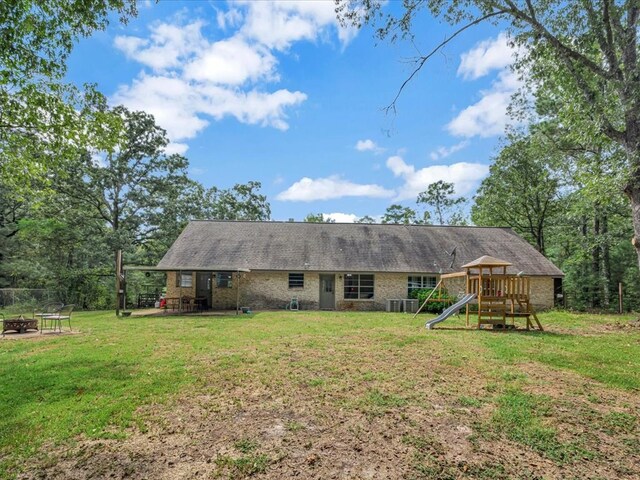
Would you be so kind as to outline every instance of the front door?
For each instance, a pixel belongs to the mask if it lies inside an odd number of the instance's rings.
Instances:
[[[200,307],[208,310],[211,305],[211,282],[212,276],[211,272],[197,272],[196,281],[196,297],[200,299],[205,299]]]
[[[335,307],[335,275],[320,275],[320,282],[319,309],[328,309],[333,310]]]

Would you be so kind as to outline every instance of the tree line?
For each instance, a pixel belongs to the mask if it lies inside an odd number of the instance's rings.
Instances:
[[[640,254],[640,71],[638,33],[640,6],[636,0],[586,0],[582,2],[511,0],[406,1],[389,10],[382,0],[336,0],[338,18],[347,25],[374,24],[379,39],[415,38],[417,16],[427,13],[456,27],[447,38],[433,42],[434,49],[416,58],[415,68],[388,108],[395,112],[401,92],[435,54],[469,28],[484,22],[497,22],[506,27],[517,55],[513,69],[524,84],[509,109],[521,126],[509,132],[488,176],[471,202],[469,219],[446,181],[426,186],[415,208],[392,204],[380,221],[388,223],[443,223],[511,226],[566,272],[565,287],[572,307],[612,309],[617,282],[625,282],[629,307],[638,307],[637,277]],[[193,217],[269,219],[270,208],[256,181],[228,189],[205,188],[187,176],[188,162],[183,156],[166,154],[167,136],[147,114],[110,106],[94,85],[76,86],[65,83],[66,61],[77,39],[104,28],[116,15],[122,23],[137,14],[135,0],[106,0],[78,2],[9,0],[0,3],[1,30],[0,41],[0,285],[43,286],[58,289],[67,301],[79,301],[83,306],[98,307],[110,302],[103,279],[113,275],[113,254],[123,248],[133,263],[149,263],[168,247],[186,221]]]

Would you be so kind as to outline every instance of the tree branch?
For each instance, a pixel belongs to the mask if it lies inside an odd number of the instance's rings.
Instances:
[[[410,83],[413,78],[422,68],[427,61],[440,50],[459,35],[468,29],[488,19],[505,13],[503,10],[499,10],[477,18],[471,22],[465,25],[448,37],[426,55],[418,58],[415,61],[417,65],[410,75],[402,84],[392,102],[388,106],[384,108],[385,113],[392,109],[395,113],[397,101],[406,86]]]

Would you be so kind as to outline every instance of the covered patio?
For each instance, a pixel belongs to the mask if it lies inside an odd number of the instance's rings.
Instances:
[[[233,313],[237,314],[242,313],[243,308],[240,302],[241,296],[241,281],[243,274],[251,272],[247,268],[223,269],[219,267],[192,267],[187,265],[176,268],[165,268],[154,266],[123,266],[122,283],[119,292],[119,303],[125,311],[127,292],[127,272],[137,271],[144,272],[161,272],[166,274],[168,280],[171,275],[175,275],[175,284],[167,280],[166,296],[158,296],[157,301],[160,305],[149,308],[139,309],[126,314],[136,316],[150,316],[174,314],[178,315],[189,314],[204,314],[211,315],[214,309],[213,281],[222,279],[230,283],[235,281],[235,310],[217,308],[216,312],[223,315]]]

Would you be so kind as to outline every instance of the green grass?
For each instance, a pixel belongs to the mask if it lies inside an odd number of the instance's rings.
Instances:
[[[116,319],[112,313],[78,313],[73,324],[83,332],[79,335],[0,341],[0,478],[11,478],[27,466],[27,459],[54,445],[70,445],[84,439],[113,439],[125,441],[132,431],[146,432],[158,418],[148,412],[158,410],[171,412],[185,395],[200,394],[213,398],[205,408],[214,413],[230,404],[242,409],[249,396],[226,394],[244,389],[264,390],[294,411],[301,399],[313,398],[325,409],[321,414],[329,418],[337,412],[367,416],[372,423],[396,414],[408,419],[410,411],[432,416],[435,397],[441,414],[478,426],[479,438],[503,439],[530,449],[562,466],[583,459],[598,461],[592,446],[560,438],[561,401],[530,392],[533,382],[528,373],[537,366],[554,370],[558,379],[567,374],[599,385],[574,394],[574,400],[599,408],[612,408],[594,422],[584,425],[588,432],[603,432],[629,444],[637,430],[638,419],[628,405],[603,400],[602,392],[636,393],[640,388],[640,331],[607,329],[601,326],[633,318],[582,315],[557,312],[539,315],[547,332],[493,332],[462,329],[463,318],[450,319],[433,332],[423,329],[425,316],[415,320],[404,314],[332,312],[264,312],[253,316],[137,318]],[[471,465],[462,470],[435,458],[443,445],[423,432],[409,432],[419,421],[406,422],[403,441],[421,457],[414,465],[415,478],[448,478],[474,471],[477,478],[508,478],[502,466]],[[221,474],[239,478],[263,473],[276,457],[261,450],[258,438],[235,436],[233,447],[239,456],[221,456],[215,460]],[[309,435],[307,424],[292,418],[284,423],[288,435]],[[483,418],[466,419],[469,409],[482,413]]]
[[[527,394],[516,388],[511,388],[497,399],[498,408],[492,419],[493,426],[508,438],[523,445],[530,447],[545,456],[562,464],[592,458],[593,454],[576,443],[567,443],[559,441],[556,429],[543,423],[542,418],[546,412],[545,408],[549,402],[548,398]]]

